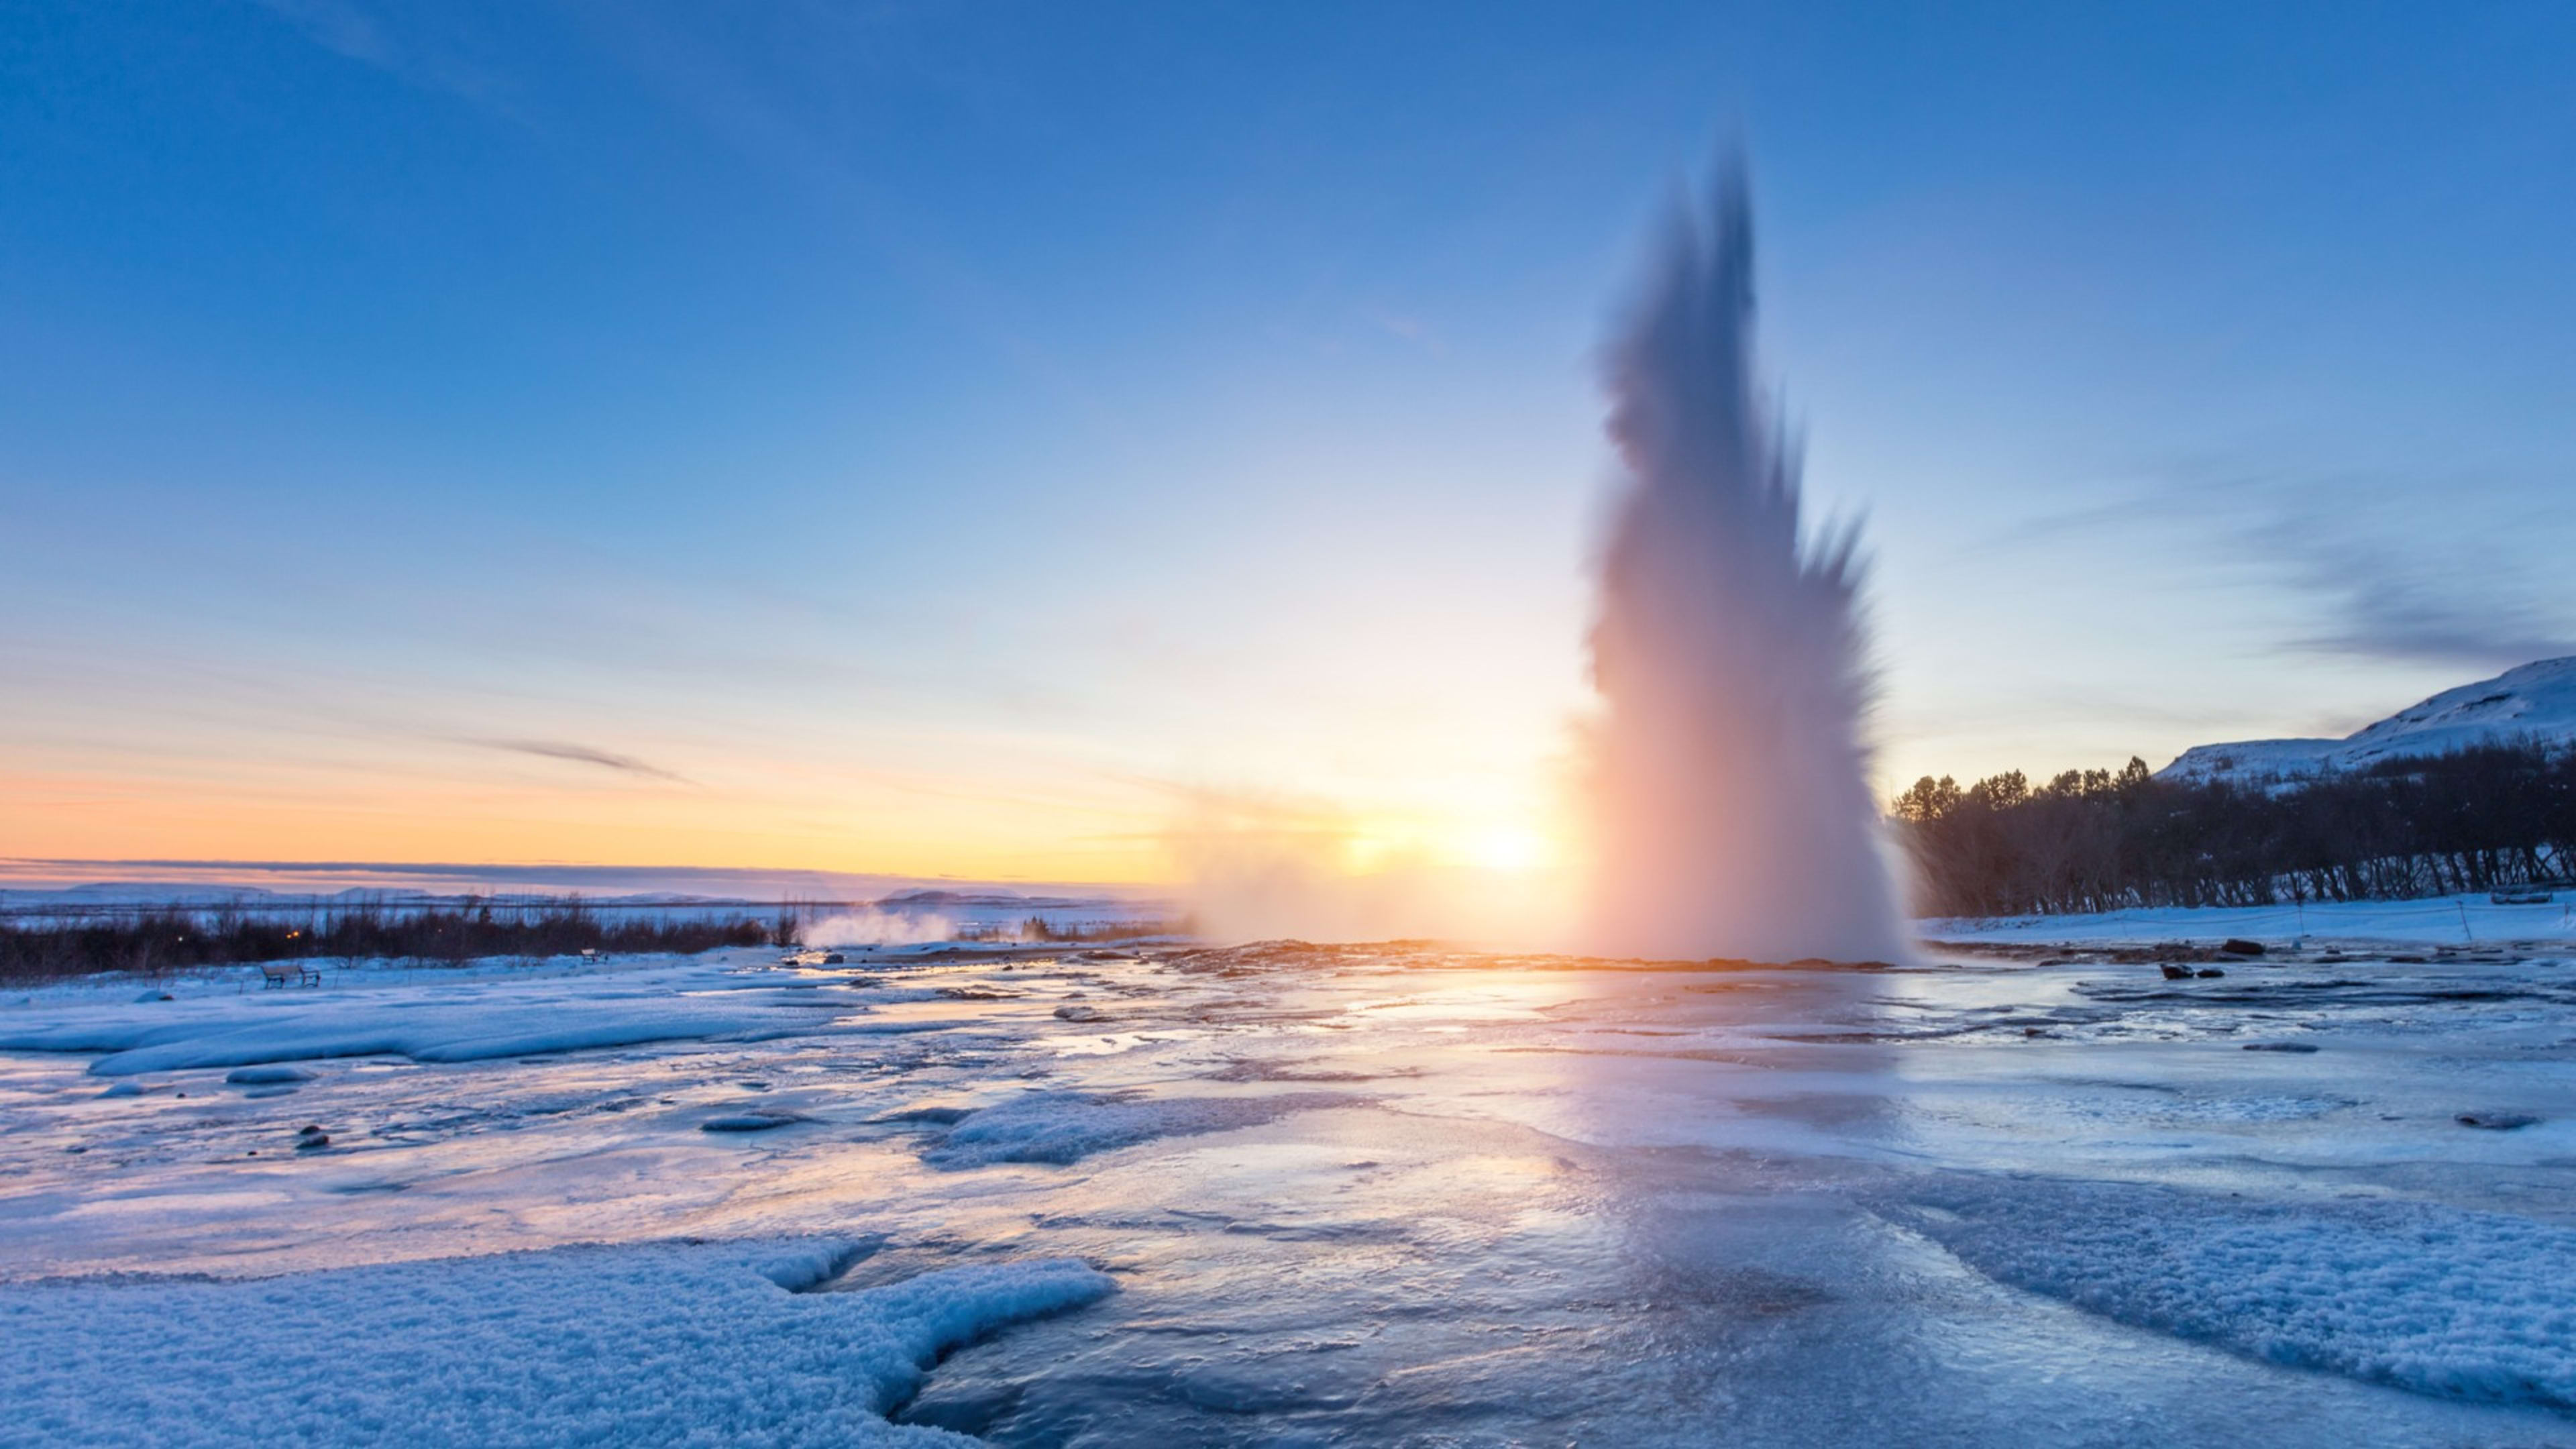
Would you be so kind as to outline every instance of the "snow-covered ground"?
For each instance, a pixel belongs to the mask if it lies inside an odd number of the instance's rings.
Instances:
[[[1922,934],[1935,942],[2145,944],[2161,942],[2213,943],[2231,938],[2250,939],[2275,947],[2295,943],[2363,949],[2388,946],[2548,950],[2576,943],[2576,892],[2560,891],[2543,903],[2499,904],[2486,893],[2397,901],[2363,901],[2234,908],[2154,908],[2088,914],[1934,919],[1919,923]]]
[[[86,983],[0,997],[0,1443],[936,1443],[952,1430],[1003,1444],[2569,1444],[2576,1430],[2576,950],[2495,948],[2470,909],[2476,942],[2334,950],[2323,939],[2416,941],[2398,919],[2345,920],[2302,945],[2238,919],[1979,927],[2006,942],[2271,938],[2281,949],[2186,979],[2098,952],[1988,951],[1878,971],[1685,970],[1403,947],[854,952],[843,966],[779,967],[773,953],[463,970],[338,969],[317,990],[261,991],[248,971],[169,983]]]
[[[0,1295],[0,1330],[10,1342],[12,1443],[865,1445],[939,1438],[895,1429],[880,1416],[912,1395],[940,1354],[1012,1324],[1093,1301],[1115,1289],[1108,1276],[1072,1260],[956,1268],[857,1293],[803,1292],[866,1254],[866,1242],[580,1249],[335,1270],[257,1284],[86,1282]]]

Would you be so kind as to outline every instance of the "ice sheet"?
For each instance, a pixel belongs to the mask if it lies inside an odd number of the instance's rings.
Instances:
[[[423,1062],[459,1062],[717,1036],[746,1039],[817,1030],[829,1016],[863,1010],[862,1004],[808,993],[743,988],[741,979],[666,965],[663,969],[529,982],[488,974],[385,985],[363,972],[343,990],[191,995],[185,1000],[132,1002],[62,999],[35,1005],[0,1027],[0,1051],[94,1052],[88,1070],[108,1076],[360,1056],[400,1056]]]
[[[1680,970],[1395,946],[911,953],[830,969],[779,969],[773,952],[584,967],[342,972],[290,1003],[222,979],[175,981],[167,1003],[115,982],[0,1003],[0,1036],[85,1032],[98,1051],[0,1049],[0,1274],[9,1294],[114,1294],[179,1296],[170,1323],[357,1270],[480,1317],[536,1271],[569,1303],[632,1294],[669,1320],[759,1339],[769,1284],[668,1239],[867,1240],[883,1245],[817,1298],[862,1295],[950,1269],[1074,1259],[1113,1271],[1123,1291],[953,1352],[897,1416],[1011,1445],[1360,1443],[1939,1444],[2231,1443],[2493,1445],[2576,1441],[2569,1233],[2576,1233],[2576,979],[2555,950],[2328,950],[2314,942],[2182,981],[2115,953],[2019,951],[1880,971]],[[309,1081],[228,1085],[222,1065],[132,1072],[106,1097],[91,1062],[177,1024],[180,1045],[304,1023],[425,1022],[418,1045],[481,1039],[494,1020],[535,1039],[583,1017],[723,1016],[742,1030],[446,1061],[386,1051],[285,1061]],[[74,1392],[13,1345],[75,1341],[74,1315],[27,1319],[0,1366],[52,1402]],[[750,1388],[790,1435],[851,1422],[847,1400]],[[430,1411],[472,1415],[466,1379],[420,1380]],[[108,1423],[139,1412],[141,1388],[116,1383],[91,1397]],[[675,1256],[647,1281],[611,1248]]]
[[[1079,1093],[1034,1091],[969,1115],[943,1133],[922,1153],[925,1161],[944,1168],[964,1168],[1005,1162],[1068,1164],[1097,1153],[1168,1137],[1227,1131],[1265,1123],[1290,1113],[1349,1101],[1331,1093],[1296,1093],[1245,1097],[1133,1100]]]

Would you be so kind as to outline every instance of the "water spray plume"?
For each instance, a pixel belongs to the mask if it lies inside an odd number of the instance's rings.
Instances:
[[[1609,431],[1626,469],[1600,571],[1598,616],[1591,637],[1593,679],[1606,707],[1591,739],[1595,862],[1586,943],[1596,951],[1661,958],[1896,960],[1905,948],[1893,882],[1881,842],[1861,723],[1871,695],[1857,598],[1863,574],[1855,529],[1801,530],[1799,458],[1755,376],[1752,214],[1741,162],[1723,164],[1705,206],[1676,206],[1641,295],[1608,353]]]

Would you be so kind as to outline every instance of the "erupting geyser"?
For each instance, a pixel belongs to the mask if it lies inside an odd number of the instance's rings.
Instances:
[[[1799,460],[1754,376],[1751,215],[1740,164],[1722,169],[1705,212],[1678,207],[1643,293],[1608,355],[1609,429],[1627,472],[1601,569],[1591,668],[1607,709],[1592,740],[1596,860],[1589,931],[1595,951],[1662,958],[1896,960],[1904,948],[1892,879],[1881,847],[1860,722],[1870,695],[1856,595],[1862,574],[1852,528],[1801,535]]]

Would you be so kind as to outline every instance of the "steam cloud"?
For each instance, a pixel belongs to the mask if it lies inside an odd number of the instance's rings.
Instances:
[[[820,917],[806,924],[801,935],[805,945],[817,947],[918,944],[955,939],[958,924],[946,915],[883,910],[873,906]]]
[[[1398,854],[1356,874],[1347,867],[1355,824],[1329,807],[1211,791],[1195,792],[1190,820],[1167,835],[1166,846],[1187,877],[1189,909],[1203,935],[1226,942],[1291,937],[1313,941],[1372,941],[1399,938],[1431,938],[1519,950],[1562,941],[1567,910],[1555,878],[1547,872],[1509,872],[1439,862],[1418,854]]]
[[[1608,354],[1609,431],[1627,470],[1601,569],[1598,616],[1591,638],[1593,678],[1608,707],[1592,738],[1595,857],[1587,945],[1602,952],[1663,958],[1898,960],[1904,941],[1868,778],[1861,720],[1870,698],[1856,598],[1863,574],[1852,527],[1801,535],[1799,459],[1754,376],[1751,212],[1741,162],[1723,165],[1704,212],[1677,207],[1640,300]]]

